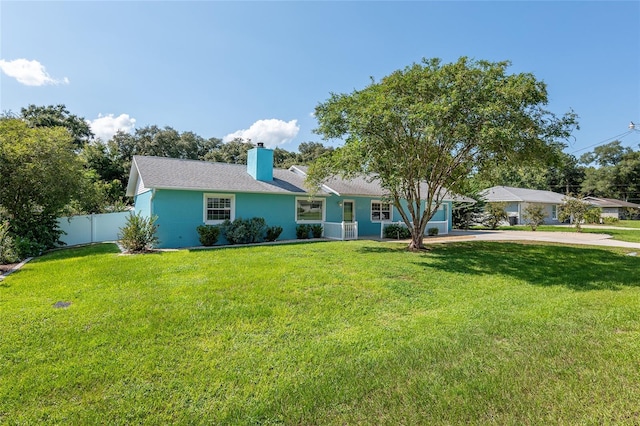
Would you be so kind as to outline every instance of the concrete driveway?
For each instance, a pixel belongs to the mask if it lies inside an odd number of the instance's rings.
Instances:
[[[616,247],[640,249],[640,243],[620,241],[611,239],[611,235],[603,234],[568,232],[518,231],[482,230],[472,230],[468,231],[454,230],[450,234],[439,237],[430,237],[425,238],[425,243],[439,243],[456,242],[468,240],[489,241],[532,241],[587,245]]]

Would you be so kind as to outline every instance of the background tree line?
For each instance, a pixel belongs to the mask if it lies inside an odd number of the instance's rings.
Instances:
[[[64,105],[37,106],[30,105],[18,114],[4,113],[0,118],[0,222],[17,239],[23,253],[33,253],[55,245],[59,237],[55,224],[56,218],[63,215],[98,213],[125,209],[132,202],[124,196],[133,155],[146,155],[238,164],[246,164],[248,150],[253,147],[252,141],[239,139],[224,143],[218,138],[204,138],[190,131],[180,132],[171,127],[147,126],[137,129],[132,134],[119,132],[107,141],[96,139],[85,119],[70,113]],[[497,164],[489,174],[470,174],[469,194],[491,186],[500,185],[549,190],[556,192],[614,198],[640,203],[640,150],[623,147],[618,140],[598,147],[579,158],[559,151],[554,162],[546,166]],[[286,168],[294,164],[307,165],[334,149],[317,142],[304,142],[299,145],[297,153],[278,148],[274,150],[275,167]]]
[[[547,166],[512,166],[508,164],[499,165],[493,169],[489,176],[476,176],[476,182],[474,186],[480,190],[489,187],[498,185],[551,191],[559,193],[583,196],[591,196],[616,199],[640,204],[640,144],[638,150],[622,146],[620,141],[615,141],[599,146],[577,158],[573,155],[562,152],[558,153],[558,160]]]

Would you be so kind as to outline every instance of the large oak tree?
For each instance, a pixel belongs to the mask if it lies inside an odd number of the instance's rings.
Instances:
[[[561,150],[562,142],[576,125],[576,114],[569,112],[560,118],[544,108],[548,102],[546,85],[529,73],[507,74],[509,62],[476,61],[463,57],[454,63],[444,64],[438,59],[425,60],[397,71],[366,87],[348,94],[334,94],[316,107],[315,112],[319,125],[315,131],[326,139],[344,139],[344,145],[315,163],[310,169],[308,183],[315,188],[331,175],[339,174],[344,177],[359,175],[373,176],[388,193],[390,199],[413,234],[409,249],[422,249],[425,226],[441,203],[447,192],[465,193],[469,176],[474,173],[481,173],[502,162],[543,162]],[[400,200],[407,200],[406,207]]]

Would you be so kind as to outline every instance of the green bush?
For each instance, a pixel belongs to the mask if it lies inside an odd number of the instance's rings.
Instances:
[[[15,237],[14,243],[15,249],[16,254],[19,259],[23,259],[28,257],[37,256],[41,255],[47,248],[45,245],[32,240],[31,239],[18,236],[19,237]]]
[[[472,204],[465,202],[454,202],[452,206],[452,224],[454,228],[461,229],[469,229],[469,227],[481,222],[484,214],[485,202],[477,193],[464,194],[465,195],[476,200],[476,202]]]
[[[544,205],[540,204],[533,203],[526,205],[522,216],[526,223],[530,226],[532,231],[536,231],[538,226],[543,225],[544,221],[547,216]]]
[[[233,222],[226,220],[221,226],[222,231],[226,239],[229,244],[244,244],[255,243],[263,241],[267,226],[264,218],[256,217],[246,220],[239,218],[235,219]]]
[[[296,226],[296,237],[299,239],[308,239],[311,228],[310,230],[310,225],[306,224],[301,224]]]
[[[611,224],[618,223],[619,221],[619,219],[615,217],[604,217],[603,220],[605,224]]]
[[[582,231],[581,223],[585,220],[585,216],[592,207],[591,205],[580,198],[566,198],[558,210],[558,219],[563,222],[570,219],[574,223],[577,233]]]
[[[265,240],[270,242],[275,241],[279,237],[283,230],[283,228],[279,226],[273,226],[267,228]]]
[[[37,214],[33,213],[27,218],[15,219],[11,221],[9,233],[13,236],[17,254],[21,258],[25,258],[31,256],[37,256],[47,249],[54,248],[65,244],[60,240],[60,236],[65,233],[58,227],[57,217],[52,214],[41,213]]]
[[[384,238],[395,239],[407,239],[411,237],[411,233],[409,229],[403,224],[389,224],[384,227],[383,234]]]
[[[485,217],[482,225],[489,227],[491,229],[495,229],[504,221],[508,221],[508,215],[505,209],[506,209],[507,203],[503,202],[488,202],[485,206]]]
[[[435,227],[433,227],[428,229],[428,235],[430,236],[434,236],[438,235],[439,231],[439,229]]]
[[[218,240],[220,233],[220,227],[212,225],[201,225],[196,228],[199,235],[199,239],[200,243],[204,246],[213,246]]]
[[[159,241],[156,235],[158,225],[154,224],[158,216],[143,217],[140,211],[137,215],[132,213],[130,214],[124,227],[120,228],[120,242],[125,249],[129,252],[136,253],[143,252],[152,249]]]
[[[585,223],[592,224],[599,224],[600,222],[602,212],[601,208],[597,207],[593,207],[588,210],[584,213],[584,219]]]
[[[17,253],[14,240],[9,233],[9,226],[8,222],[0,222],[0,264],[7,264],[16,262],[20,260]]]
[[[310,226],[311,233],[314,239],[315,238],[321,238],[322,236],[323,226],[320,224],[314,224]]]

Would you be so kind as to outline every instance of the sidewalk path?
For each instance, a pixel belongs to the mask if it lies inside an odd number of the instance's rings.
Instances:
[[[603,246],[640,249],[640,243],[620,241],[611,239],[611,235],[603,234],[568,232],[516,231],[484,230],[473,230],[467,231],[459,230],[455,230],[441,237],[431,238],[425,238],[425,243],[441,243],[456,242],[468,240],[491,241],[534,241],[573,244]]]

